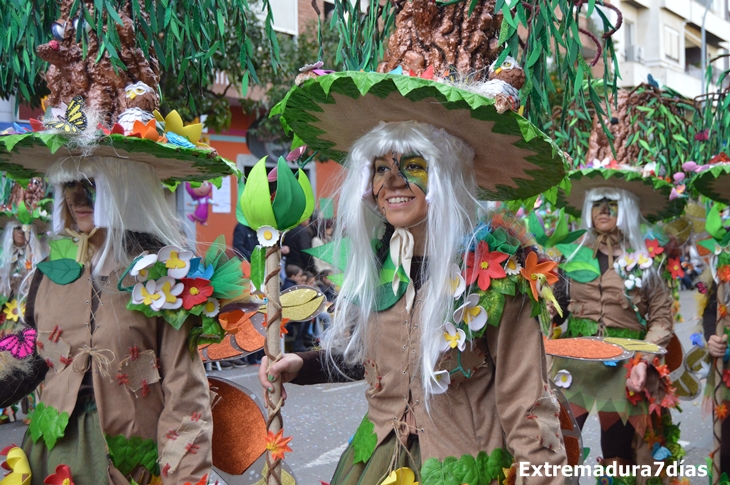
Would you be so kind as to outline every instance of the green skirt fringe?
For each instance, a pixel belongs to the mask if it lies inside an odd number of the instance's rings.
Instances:
[[[331,481],[331,485],[378,485],[386,478],[390,471],[403,467],[408,467],[416,473],[416,481],[420,482],[421,459],[419,443],[416,435],[410,435],[408,443],[408,453],[399,443],[395,433],[391,433],[375,450],[367,462],[353,463],[355,451],[351,443],[341,457]],[[396,452],[396,447],[400,447],[397,460],[391,467],[393,457]]]

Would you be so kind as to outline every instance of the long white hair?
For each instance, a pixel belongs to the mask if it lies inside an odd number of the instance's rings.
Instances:
[[[590,245],[596,240],[597,234],[592,222],[592,207],[594,202],[599,201],[605,198],[614,201],[618,202],[617,226],[623,237],[619,242],[622,252],[630,251],[647,253],[647,249],[641,228],[642,224],[648,224],[641,213],[639,198],[631,192],[623,189],[612,187],[598,187],[586,191],[581,217],[581,229],[587,229],[583,244]],[[643,272],[642,282],[653,284],[657,282],[658,276],[655,269],[651,267]]]
[[[345,238],[349,238],[349,250],[342,288],[337,300],[334,324],[324,336],[324,346],[332,363],[334,354],[342,354],[347,364],[360,364],[365,356],[365,337],[370,316],[374,312],[380,265],[373,250],[372,239],[382,237],[385,226],[382,218],[372,210],[372,191],[373,163],[375,158],[384,154],[418,152],[428,163],[428,214],[426,224],[425,253],[429,260],[425,267],[424,281],[429,281],[417,298],[423,302],[417,319],[421,327],[421,377],[426,398],[431,396],[444,322],[450,320],[453,307],[450,283],[450,267],[460,252],[465,251],[464,237],[473,234],[477,215],[477,187],[472,167],[473,151],[466,143],[443,130],[424,123],[410,121],[404,122],[382,123],[354,143],[345,163],[346,173],[339,192],[336,230],[334,239],[336,255],[340,253],[338,246]]]
[[[23,228],[23,224],[16,220],[12,220],[5,226],[3,234],[2,255],[2,259],[0,263],[0,292],[9,297],[13,289],[11,283],[12,276],[15,265],[12,261],[12,257],[14,252],[14,230],[18,228]],[[26,251],[30,251],[32,267],[34,267],[45,258],[46,252],[36,233],[36,228],[34,224],[28,224],[28,239],[26,242]]]
[[[128,265],[137,254],[129,254],[129,232],[151,236],[160,244],[187,248],[189,244],[183,233],[183,227],[172,205],[166,200],[162,186],[154,168],[148,164],[115,158],[99,157],[88,157],[59,159],[48,169],[47,176],[54,189],[53,232],[59,235],[66,235],[65,228],[73,228],[74,220],[69,220],[64,194],[63,185],[68,182],[93,179],[96,187],[96,197],[94,207],[94,226],[106,229],[106,238],[101,248],[94,254],[92,275],[96,278],[109,262],[114,269]]]

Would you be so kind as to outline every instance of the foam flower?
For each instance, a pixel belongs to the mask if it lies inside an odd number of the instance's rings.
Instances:
[[[639,252],[636,255],[637,265],[638,263],[639,268],[643,269],[647,269],[651,267],[653,263],[652,259],[651,258],[647,253]]]
[[[466,287],[466,283],[462,275],[461,276],[461,271],[458,265],[452,264],[451,270],[450,281],[452,293],[453,298],[458,299],[464,292]]]
[[[627,388],[626,391],[627,398],[631,403],[632,405],[636,406],[643,398],[643,393],[640,392],[638,393],[631,391]]]
[[[133,137],[146,139],[157,142],[160,137],[157,130],[156,125],[156,119],[151,119],[146,123],[139,120],[135,120],[131,131],[128,136]]]
[[[461,351],[463,351],[465,347],[466,333],[462,330],[456,328],[452,323],[448,322],[444,325],[443,339],[440,345],[440,351],[442,352],[450,349],[457,348]]]
[[[144,283],[137,283],[134,287],[132,293],[132,300],[134,304],[143,304],[151,307],[153,303],[163,298],[161,294],[158,293],[156,283],[153,279]],[[159,306],[161,306],[160,302]]]
[[[165,263],[165,266],[168,270],[167,275],[178,280],[187,276],[190,267],[190,261],[194,256],[192,252],[187,250],[182,250],[174,246],[164,246],[158,253],[158,261]]]
[[[9,485],[14,484],[29,484],[31,473],[30,465],[27,457],[23,450],[15,444],[6,447],[0,452],[0,456],[5,456],[7,460],[0,464],[1,468],[10,472],[0,476],[0,483]]]
[[[257,236],[259,244],[265,247],[272,247],[279,241],[280,237],[280,232],[273,227],[266,225],[260,227],[257,231]]]
[[[480,299],[478,294],[472,293],[467,297],[462,305],[456,309],[453,315],[454,321],[458,323],[462,322],[467,325],[467,326],[471,332],[476,332],[482,329],[486,324],[488,320],[488,315],[485,309],[478,304]]]
[[[211,297],[206,302],[202,313],[206,316],[211,317],[215,317],[219,313],[220,309],[220,303],[218,299]]]
[[[717,276],[720,281],[724,283],[730,282],[730,265],[723,265],[718,267],[717,272]]]
[[[214,273],[214,268],[212,264],[210,264],[206,267],[205,265],[201,264],[201,258],[195,258],[191,260],[191,267],[189,272],[187,276],[189,278],[200,278],[210,280]]]
[[[629,274],[624,281],[624,286],[625,286],[627,290],[631,290],[635,288],[641,288],[642,284],[642,278],[638,277],[633,274]]]
[[[432,382],[432,394],[442,394],[446,392],[450,383],[450,373],[446,370],[443,370],[435,372]]]
[[[723,383],[724,383],[726,387],[730,387],[730,370],[727,370],[727,369],[723,371],[722,377]]]
[[[704,340],[701,333],[697,332],[690,335],[690,341],[692,345],[704,348],[705,345]]]
[[[719,420],[724,420],[728,415],[728,410],[727,406],[724,402],[718,406],[715,410],[715,414]]]
[[[654,239],[645,239],[645,243],[650,257],[653,258],[664,252],[664,248],[659,244],[658,240]]]
[[[199,304],[206,303],[208,299],[213,293],[213,287],[211,286],[209,281],[201,278],[183,278],[181,281],[184,286],[181,296],[184,309],[189,310]]]
[[[507,260],[504,266],[504,269],[507,275],[515,275],[520,273],[522,266],[514,255]]]
[[[686,185],[684,184],[679,184],[671,189],[671,194],[670,192],[669,200],[674,200],[680,197],[685,193],[686,189]]]
[[[666,394],[660,403],[661,407],[668,408],[672,408],[676,407],[679,402],[678,398],[674,392],[671,392]]]
[[[143,282],[147,280],[149,275],[148,268],[152,266],[157,262],[158,256],[157,254],[148,254],[138,259],[132,268],[129,274],[135,278],[139,282]]]
[[[156,281],[156,293],[162,296],[151,305],[155,310],[165,309],[177,309],[181,307],[183,303],[182,299],[178,297],[183,291],[184,287],[183,283],[178,282],[174,279],[169,277],[163,277]]]
[[[525,261],[525,266],[520,272],[523,277],[528,281],[531,287],[533,297],[537,301],[542,287],[553,285],[558,281],[558,276],[554,273],[557,267],[557,263],[550,261],[539,263],[536,252],[530,252]]]
[[[19,304],[18,299],[14,298],[5,304],[5,308],[3,310],[4,315],[5,313],[6,320],[10,320],[17,323],[22,313],[24,313],[24,305]]]
[[[270,452],[273,459],[283,459],[285,454],[293,450],[287,445],[294,438],[292,437],[283,438],[283,429],[274,434],[272,431],[269,431],[265,439],[266,445],[266,450]]]
[[[401,467],[391,472],[379,485],[418,485],[418,482],[415,481],[415,473],[410,468],[406,467]]]
[[[61,464],[56,467],[55,474],[50,475],[44,479],[44,483],[50,485],[74,485],[70,469],[67,465]]]
[[[158,122],[164,123],[164,129],[166,133],[174,133],[184,137],[191,143],[197,145],[204,145],[199,142],[202,135],[202,131],[203,127],[201,123],[196,123],[184,125],[182,118],[176,110],[171,111],[164,119],[156,109],[152,112]]]
[[[206,474],[194,485],[206,485],[208,482],[208,475]],[[183,485],[193,485],[189,482],[187,482]]]
[[[621,265],[621,263],[618,263],[622,266],[628,271],[631,271],[636,265],[638,261],[637,262],[637,257],[636,253],[631,253],[626,255],[622,258],[625,262],[625,265]]]
[[[680,263],[679,258],[669,258],[667,264],[667,269],[670,273],[673,279],[677,279],[682,278],[685,274]]]
[[[510,256],[500,252],[490,252],[488,244],[484,241],[479,241],[475,252],[468,253],[466,262],[467,268],[464,272],[464,276],[467,284],[471,285],[476,281],[479,287],[482,291],[486,291],[490,286],[492,278],[503,278],[507,276],[501,265]]]
[[[554,378],[554,382],[556,386],[563,388],[569,388],[572,383],[572,376],[570,372],[564,369],[560,369],[556,374]]]

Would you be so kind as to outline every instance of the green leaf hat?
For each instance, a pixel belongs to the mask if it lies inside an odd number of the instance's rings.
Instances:
[[[715,201],[730,205],[730,163],[720,163],[712,166],[707,169],[700,172],[693,178],[691,184],[699,193]]]
[[[120,163],[127,159],[133,161],[147,163],[155,168],[160,179],[165,183],[172,184],[182,181],[203,181],[237,172],[235,164],[221,157],[213,150],[201,149],[191,144],[188,147],[117,134],[105,134],[99,129],[94,148],[78,147],[74,140],[74,136],[51,131],[40,131],[0,136],[0,170],[5,171],[12,177],[18,179],[25,179],[42,176],[53,163],[60,159],[87,156],[110,157],[120,159]]]
[[[587,168],[572,171],[568,174],[571,184],[570,190],[559,189],[556,203],[557,207],[564,207],[567,212],[576,217],[581,217],[586,192],[591,189],[605,187],[622,189],[632,193],[640,200],[639,204],[642,215],[650,222],[654,222],[669,219],[680,215],[687,200],[681,197],[670,200],[673,185],[661,179],[651,176],[644,176],[640,171],[596,168]]]
[[[479,198],[490,200],[509,200],[527,198],[538,194],[556,185],[563,179],[565,171],[564,155],[554,142],[534,125],[516,112],[510,111],[501,114],[497,112],[494,100],[445,83],[398,74],[346,71],[315,77],[292,89],[283,101],[272,110],[272,114],[281,114],[284,126],[311,148],[341,163],[354,142],[377,126],[380,122],[417,121],[430,124],[464,140],[475,152],[474,167],[477,184],[480,188]]]

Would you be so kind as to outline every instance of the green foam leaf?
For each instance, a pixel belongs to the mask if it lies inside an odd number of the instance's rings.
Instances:
[[[71,238],[64,238],[50,241],[50,260],[54,261],[62,259],[67,259],[76,260],[78,252],[78,247]]]
[[[249,175],[240,201],[240,205],[245,219],[253,230],[257,230],[262,226],[270,226],[278,229],[277,223],[270,199],[269,183],[267,177],[265,161],[266,161],[266,156],[256,163]]]
[[[276,192],[273,203],[271,205],[277,224],[275,227],[283,231],[290,229],[299,224],[300,218],[305,211],[307,204],[307,199],[304,194],[302,187],[297,179],[292,173],[284,158],[280,156],[277,166]]]
[[[35,444],[42,436],[49,451],[53,449],[58,439],[64,436],[66,428],[68,424],[69,416],[67,412],[59,413],[57,409],[39,401],[33,414],[33,418],[29,427],[29,431]]]
[[[158,457],[157,445],[153,439],[144,439],[140,437],[134,436],[128,439],[124,435],[111,436],[106,434],[106,440],[112,462],[117,469],[126,477],[139,465],[147,469],[151,475],[159,475],[160,471],[157,461]]]
[[[64,258],[53,261],[45,261],[38,264],[37,268],[53,282],[60,285],[65,285],[76,281],[81,275],[83,271],[83,265],[77,262],[73,259]]]
[[[352,440],[352,444],[354,451],[354,463],[367,462],[374,451],[377,444],[377,435],[374,431],[374,424],[371,422],[366,414],[360,424]]]

